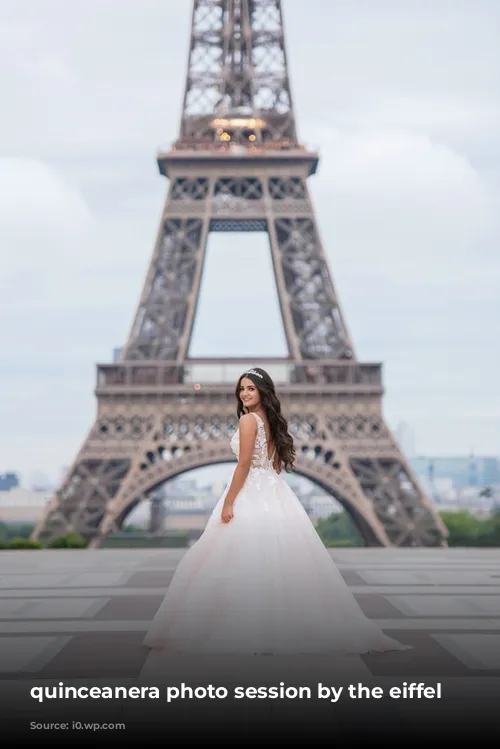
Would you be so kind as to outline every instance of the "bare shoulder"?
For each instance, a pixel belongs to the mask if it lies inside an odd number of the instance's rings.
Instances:
[[[257,430],[257,422],[254,415],[251,413],[246,413],[241,416],[239,422],[241,428],[248,431],[253,429]]]
[[[257,425],[256,420],[252,413],[241,415],[239,426],[240,440],[240,444],[243,450],[247,449],[252,450],[257,436]]]

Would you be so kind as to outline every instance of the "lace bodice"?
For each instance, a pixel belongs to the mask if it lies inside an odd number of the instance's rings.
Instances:
[[[272,468],[273,460],[268,458],[268,447],[264,423],[262,419],[259,415],[254,413],[257,423],[257,433],[254,445],[251,464],[252,468]],[[233,451],[237,458],[239,458],[239,449],[240,445],[239,434],[239,428],[233,436],[230,443]]]

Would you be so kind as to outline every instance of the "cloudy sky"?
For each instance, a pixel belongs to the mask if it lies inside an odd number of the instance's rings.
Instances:
[[[384,412],[391,427],[403,421],[412,425],[419,454],[500,454],[500,255],[499,251],[500,139],[500,3],[489,0],[284,0],[287,40],[299,132],[303,142],[320,149],[321,163],[311,187],[330,265],[360,360],[383,361],[386,390]],[[26,478],[38,470],[57,481],[61,467],[70,464],[94,418],[95,363],[111,361],[113,348],[124,343],[150,257],[166,187],[155,162],[157,148],[177,137],[192,2],[179,0],[0,0],[0,337],[1,343],[0,470],[17,469]],[[285,355],[285,345],[265,238],[215,235],[211,239],[191,355]],[[243,289],[236,286],[242,263],[248,280]],[[220,267],[224,263],[224,300],[220,292]]]

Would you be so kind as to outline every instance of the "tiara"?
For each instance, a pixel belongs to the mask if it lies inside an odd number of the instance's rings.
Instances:
[[[263,378],[263,375],[255,370],[253,369],[252,369],[245,372],[244,375],[250,374],[255,375],[261,378]]]

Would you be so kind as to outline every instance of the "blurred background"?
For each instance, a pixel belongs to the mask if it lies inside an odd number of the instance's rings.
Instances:
[[[450,529],[450,545],[500,546],[500,353],[498,325],[500,318],[500,47],[500,5],[494,0],[457,1],[339,0],[283,0],[289,66],[300,141],[320,151],[319,171],[309,182],[331,270],[360,360],[384,362],[384,414],[409,461]],[[56,0],[0,0],[0,391],[0,543],[28,537],[78,450],[95,416],[95,363],[115,360],[128,332],[153,247],[167,186],[156,167],[156,151],[177,138],[190,31],[191,2],[94,0],[65,4]],[[211,234],[190,356],[269,356],[287,354],[266,235],[253,234],[235,235]],[[187,545],[200,534],[234,467],[229,464],[193,471],[167,483],[130,516],[119,543]],[[327,545],[361,545],[361,540],[341,506],[306,479],[288,477]]]

